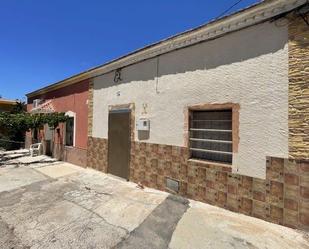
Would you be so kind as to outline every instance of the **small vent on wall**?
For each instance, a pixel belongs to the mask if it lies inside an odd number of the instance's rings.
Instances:
[[[177,193],[179,190],[179,181],[169,178],[166,178],[166,188],[173,191]]]

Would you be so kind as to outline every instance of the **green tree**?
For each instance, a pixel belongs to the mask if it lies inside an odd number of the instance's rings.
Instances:
[[[53,130],[61,123],[66,121],[68,117],[63,113],[44,113],[32,114],[25,112],[24,103],[18,102],[14,108],[10,113],[0,112],[0,132],[3,134],[0,138],[0,146],[8,150],[13,149],[19,148],[21,143],[25,142],[25,136],[26,132],[35,129],[40,129],[47,123]],[[9,141],[16,141],[14,142],[7,142]]]

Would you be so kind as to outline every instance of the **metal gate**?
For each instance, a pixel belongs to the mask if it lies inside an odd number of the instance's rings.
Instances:
[[[108,173],[124,178],[128,180],[129,178],[129,171],[130,149],[130,121],[131,109],[122,109],[120,110],[114,110],[109,112],[108,127]]]

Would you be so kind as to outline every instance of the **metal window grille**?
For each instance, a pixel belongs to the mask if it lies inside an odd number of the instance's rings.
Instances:
[[[191,158],[228,163],[232,163],[232,110],[216,110],[202,111],[191,111],[190,116],[190,135],[189,139]]]

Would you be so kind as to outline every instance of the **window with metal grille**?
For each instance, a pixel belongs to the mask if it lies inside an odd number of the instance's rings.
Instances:
[[[215,110],[203,111],[197,110],[199,111],[191,111],[190,116],[190,135],[189,139],[191,158],[220,162],[228,163],[232,163],[232,110]]]

